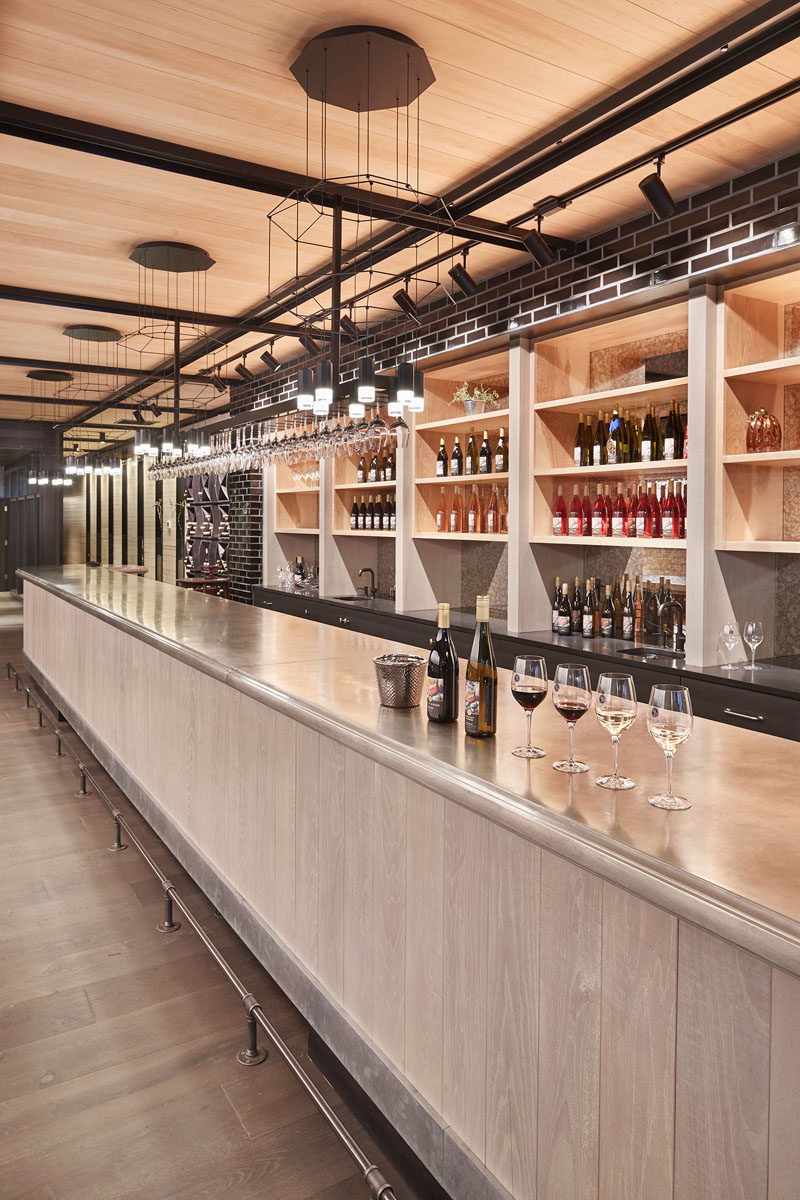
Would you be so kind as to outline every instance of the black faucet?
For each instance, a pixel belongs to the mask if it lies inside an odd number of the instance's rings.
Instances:
[[[673,649],[677,652],[683,652],[685,648],[685,638],[683,632],[683,606],[677,599],[671,599],[661,603],[658,608],[657,619],[659,642],[661,646]],[[667,647],[667,629],[665,625],[665,617],[672,612],[677,612],[677,630],[670,634],[671,645]]]
[[[375,585],[375,577],[374,572],[371,568],[363,567],[358,570],[358,575],[359,579],[364,573],[369,573],[371,581],[370,585],[364,585],[364,591],[365,597],[373,599],[377,596],[377,589]]]

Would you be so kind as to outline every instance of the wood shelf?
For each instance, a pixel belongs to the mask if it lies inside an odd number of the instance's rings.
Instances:
[[[387,539],[396,539],[396,531],[372,530],[349,530],[334,530],[334,537],[341,537],[380,538]]]
[[[645,538],[589,536],[572,537],[560,535],[535,535],[531,540],[531,544],[550,544],[576,548],[583,546],[604,546],[610,548],[641,547],[673,549],[685,550],[687,546],[686,539]]]
[[[776,541],[746,540],[744,541],[723,541],[717,543],[716,549],[721,551],[768,553],[800,554],[800,541]]]
[[[281,527],[276,527],[274,531],[276,534],[283,535],[295,534],[302,535],[319,535],[319,528],[288,527]]]
[[[535,403],[534,411],[540,413],[552,411],[571,413],[592,412],[598,409],[616,405],[622,401],[627,401],[633,407],[638,406],[632,402],[640,399],[642,405],[649,403],[670,403],[673,399],[680,400],[686,397],[688,385],[688,377],[680,377],[675,379],[659,381],[611,390],[590,392],[579,395]]]
[[[319,492],[319,487],[310,488],[296,487],[287,487],[283,488],[275,488],[275,495],[317,495]]]
[[[463,427],[488,427],[502,424],[504,428],[508,428],[509,408],[494,409],[469,416],[462,416],[441,419],[436,421],[420,422],[416,423],[415,432],[435,432],[447,429]]]
[[[723,376],[726,381],[733,382],[740,380],[748,382],[759,382],[777,385],[800,384],[800,355],[792,356],[734,367],[730,367],[723,371]]]
[[[383,490],[396,488],[396,480],[391,481],[382,481],[370,483],[351,483],[337,484],[333,487],[335,492],[369,491],[377,489]]]
[[[684,473],[687,468],[687,459],[663,460],[647,463],[632,463],[579,468],[572,465],[563,468],[553,467],[534,471],[534,477],[571,477],[576,483],[582,479],[588,482],[593,476],[610,477],[617,475],[644,475],[669,476],[677,472]]]
[[[467,541],[472,542],[477,541],[503,543],[508,541],[508,534],[499,534],[453,533],[447,532],[443,533],[433,532],[418,532],[413,535],[415,540]]]
[[[771,464],[782,465],[800,464],[800,450],[784,450],[779,451],[756,453],[730,454],[723,455],[723,464],[730,464],[754,466],[767,466]]]
[[[458,486],[464,484],[489,484],[501,481],[508,483],[508,472],[454,476],[439,476],[418,478],[414,481],[417,486]]]

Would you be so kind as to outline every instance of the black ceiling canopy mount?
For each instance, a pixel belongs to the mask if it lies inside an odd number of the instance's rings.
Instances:
[[[38,381],[51,382],[71,382],[74,376],[67,371],[48,369],[34,369],[27,372],[27,378]]]
[[[204,249],[188,244],[165,241],[152,241],[137,245],[130,254],[130,259],[145,269],[175,273],[203,272],[209,270],[215,262]]]
[[[310,98],[344,109],[363,112],[407,106],[436,81],[424,50],[408,37],[390,29],[374,26],[346,26],[323,32],[309,41],[291,67],[292,74]]]
[[[82,324],[76,324],[65,327],[63,334],[73,340],[97,343],[116,343],[120,341],[122,334],[117,330],[106,326]]]

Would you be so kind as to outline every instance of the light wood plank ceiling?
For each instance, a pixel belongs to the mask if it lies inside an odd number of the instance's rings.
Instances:
[[[398,29],[425,48],[437,79],[420,104],[420,184],[425,193],[440,194],[759,5],[726,0],[639,1],[551,0],[451,0],[432,11],[427,0],[310,0],[306,2],[237,0],[59,0],[55,3],[7,0],[0,18],[0,74],[5,101],[301,173],[306,171],[306,97],[288,69],[309,37],[339,25],[368,24]],[[137,302],[140,274],[127,255],[140,240],[167,239],[202,245],[214,259],[203,303],[207,311],[235,315],[264,302],[270,290],[293,277],[296,267],[292,244],[273,245],[271,279],[267,271],[267,213],[276,202],[265,195],[13,137],[0,137],[0,234],[5,284]],[[800,75],[800,44],[793,42],[486,207],[479,214],[505,223],[536,204]],[[664,175],[677,198],[795,149],[800,102],[796,96],[672,156]],[[75,357],[62,329],[72,321],[103,322],[130,333],[137,320],[0,300],[0,355],[61,359]],[[646,204],[631,177],[614,182],[547,218],[547,231],[572,240],[642,213]],[[357,165],[355,115],[331,108],[328,114],[327,163],[329,177],[353,176]],[[372,171],[395,176],[395,113],[374,113],[371,123]],[[518,258],[514,252],[486,245],[470,253],[469,272],[479,278]],[[2,366],[0,391],[27,395],[26,367]],[[320,174],[319,106],[311,102],[311,175]],[[265,340],[253,333],[191,367],[191,371]],[[0,401],[0,416],[27,417],[42,410]],[[301,272],[325,262],[324,250],[311,248],[299,259]],[[277,358],[292,358],[300,351],[296,339],[284,338],[274,347]],[[406,252],[381,268],[400,272],[414,266],[415,252]],[[150,354],[125,354],[126,365],[151,365],[160,359],[155,346]],[[218,405],[224,398],[193,397],[187,387],[187,403]],[[364,277],[347,284],[344,298],[367,285]],[[324,245],[330,237],[325,218],[316,229]],[[437,248],[431,243],[416,252],[421,259]],[[345,225],[345,240],[352,242],[356,227]]]

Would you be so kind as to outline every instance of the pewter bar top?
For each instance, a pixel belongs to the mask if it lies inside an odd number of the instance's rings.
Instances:
[[[423,709],[399,711],[379,707],[372,659],[376,654],[403,649],[400,644],[98,568],[69,567],[20,571],[20,576],[259,700],[278,706],[303,721],[503,824],[590,866],[594,854],[636,873],[646,891],[647,880],[691,896],[783,941],[794,969],[800,971],[800,743],[696,718],[693,736],[675,757],[674,786],[693,801],[692,810],[672,813],[650,807],[647,795],[665,790],[664,756],[647,734],[645,706],[620,743],[620,770],[637,780],[635,789],[617,795],[595,786],[595,776],[611,771],[611,741],[590,712],[576,727],[576,756],[590,763],[590,773],[572,777],[552,771],[552,761],[567,755],[567,727],[548,701],[533,714],[533,740],[547,751],[547,758],[530,762],[512,757],[511,750],[524,741],[525,719],[509,692],[509,671],[501,671],[497,737],[485,741],[465,737],[462,723],[441,727],[427,722]]]

